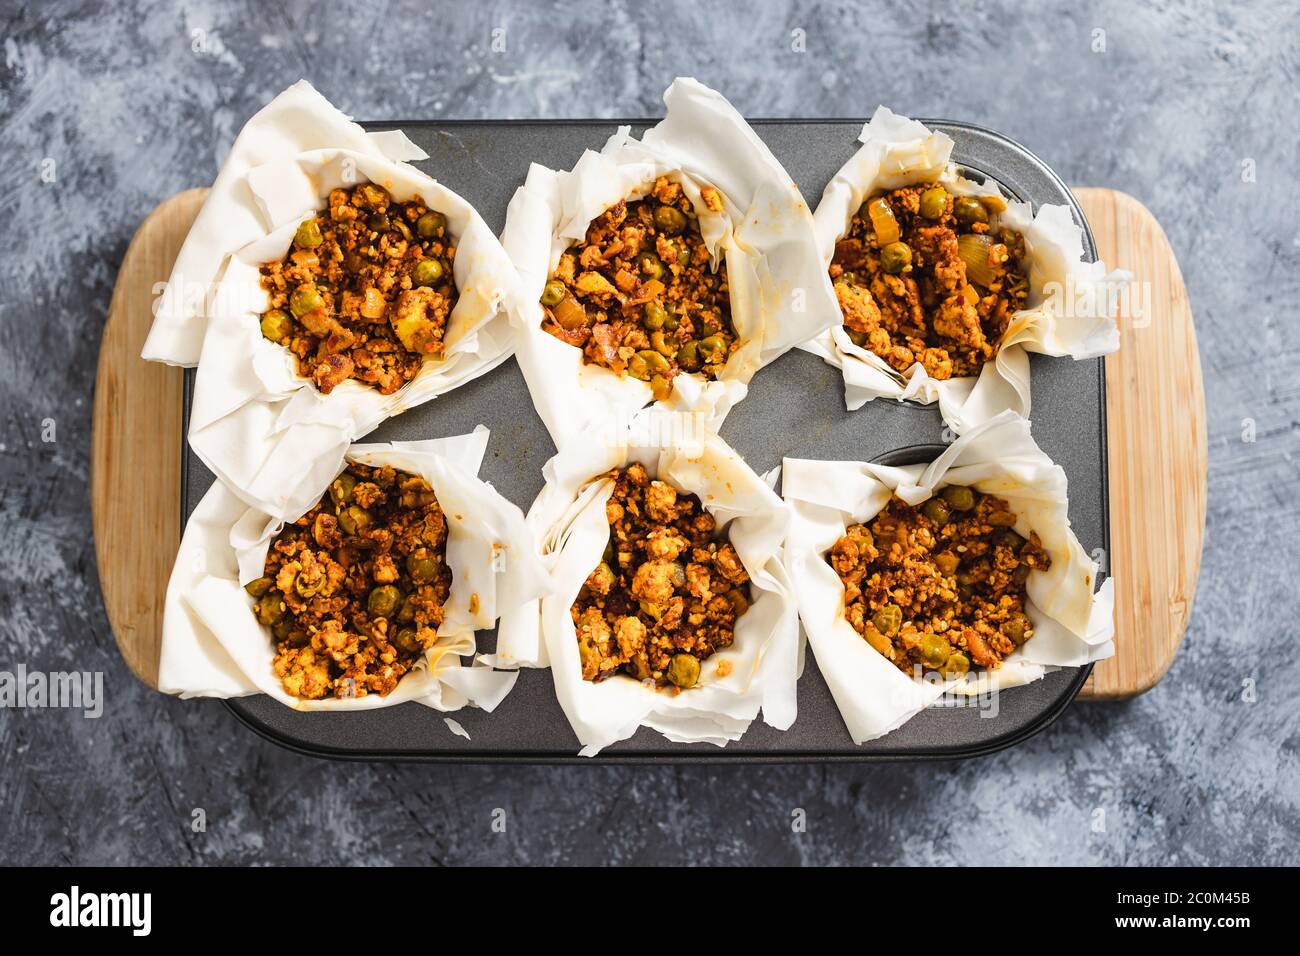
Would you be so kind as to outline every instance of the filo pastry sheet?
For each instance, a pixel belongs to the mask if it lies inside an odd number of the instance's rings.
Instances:
[[[692,79],[678,78],[666,92],[667,117],[637,140],[626,126],[619,129],[598,152],[587,150],[571,171],[557,171],[535,164],[511,201],[502,240],[519,273],[517,358],[540,416],[559,447],[596,430],[620,429],[653,400],[648,383],[583,361],[583,351],[543,331],[540,295],[565,250],[585,237],[590,222],[619,201],[644,198],[661,175],[678,181],[693,205],[712,266],[728,270],[732,320],[741,344],[712,382],[698,373],[675,375],[671,397],[655,406],[696,413],[714,429],[745,394],[753,374],[789,349],[826,329],[835,318],[833,291],[816,246],[811,213],[790,176],[726,98]],[[724,209],[714,212],[702,201],[701,190],[712,187],[722,197]]]
[[[982,695],[1026,684],[1062,667],[1080,667],[1113,655],[1113,578],[1096,588],[1099,569],[1073,533],[1069,522],[1066,475],[1033,441],[1028,420],[1006,411],[959,437],[932,463],[898,467],[859,462],[786,459],[783,466],[783,493],[792,510],[792,524],[785,551],[789,576],[799,600],[800,617],[810,645],[855,743],[862,743],[890,733],[945,694]],[[952,681],[908,676],[870,646],[845,618],[844,585],[827,560],[827,553],[851,523],[869,524],[894,495],[914,506],[950,484],[966,485],[1007,500],[1017,519],[1014,530],[1025,538],[1036,532],[1051,560],[1051,568],[1028,575],[1026,612],[1034,626],[1034,635],[993,670],[973,671]]]
[[[1008,206],[999,216],[1000,224],[1023,234],[1028,258],[1030,288],[1026,308],[1013,314],[995,358],[983,366],[979,375],[937,381],[917,362],[901,375],[874,353],[853,343],[844,329],[838,303],[833,323],[803,346],[843,372],[846,405],[851,411],[877,397],[939,404],[942,417],[959,433],[1010,409],[1028,418],[1031,410],[1029,352],[1083,359],[1115,352],[1120,342],[1115,313],[1131,275],[1123,270],[1108,271],[1103,262],[1086,262],[1082,229],[1069,206],[1044,204],[1035,212],[1031,204],[1003,196],[991,178],[982,184],[963,176],[951,159],[953,139],[881,106],[859,135],[862,145],[825,187],[814,217],[817,241],[824,269],[829,267],[837,243],[864,202],[875,194],[919,183],[938,182],[956,196],[999,196]]]
[[[366,133],[304,81],[293,85],[252,118],[238,136],[184,244],[162,297],[143,354],[146,359],[197,367],[188,441],[199,458],[246,503],[280,517],[304,511],[312,502],[312,492],[340,467],[345,449],[385,419],[441,395],[487,372],[510,356],[513,338],[506,309],[517,276],[502,246],[476,211],[463,199],[405,161],[428,158],[399,131]],[[258,268],[287,254],[298,225],[324,208],[330,190],[364,182],[380,184],[399,202],[418,199],[444,215],[457,248],[453,269],[459,298],[448,320],[442,358],[426,358],[415,378],[390,396],[350,378],[326,395],[298,371],[293,353],[261,335],[260,316],[269,306]]]
[[[754,473],[732,449],[711,433],[659,443],[649,431],[621,443],[574,445],[558,453],[544,468],[546,485],[528,514],[528,523],[551,575],[553,592],[531,607],[524,605],[504,616],[498,632],[497,653],[487,660],[501,667],[550,666],[559,701],[581,745],[582,755],[592,755],[647,726],[674,742],[724,744],[739,739],[761,710],[766,723],[783,730],[790,726],[796,715],[796,682],[802,664],[796,607],[781,555],[788,524],[788,510],[766,480]],[[684,493],[694,493],[717,520],[720,535],[729,538],[751,578],[753,605],[737,619],[734,644],[704,659],[698,685],[680,691],[618,675],[597,683],[584,680],[571,608],[589,574],[601,560],[611,533],[605,508],[615,485],[609,472],[634,462],[644,464],[651,477],[668,482]]]
[[[286,694],[273,670],[274,644],[271,634],[254,617],[254,601],[242,587],[261,576],[270,543],[285,522],[245,503],[219,482],[214,483],[189,518],[166,594],[158,689],[185,697],[237,697],[262,692],[297,710],[365,710],[414,701],[445,712],[472,704],[491,711],[513,687],[518,673],[495,670],[475,659],[475,631],[491,627],[500,615],[525,604],[532,607],[549,588],[549,577],[538,557],[522,512],[477,476],[490,434],[481,426],[470,434],[435,440],[353,445],[345,458],[368,466],[388,466],[423,477],[434,491],[447,520],[446,561],[453,577],[436,644],[390,694],[305,701]],[[330,474],[314,491],[318,501],[336,475]]]

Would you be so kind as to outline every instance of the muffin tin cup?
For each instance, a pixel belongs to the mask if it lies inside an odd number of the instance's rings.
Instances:
[[[1062,668],[1072,668],[1113,654],[1113,587],[1097,588],[1095,560],[1079,544],[1065,516],[1068,499],[1067,478],[1034,441],[1028,421],[1006,411],[960,437],[953,445],[914,445],[888,451],[865,464],[861,459],[786,458],[783,477],[784,495],[793,517],[784,560],[800,604],[800,618],[814,655],[823,668],[847,726],[855,739],[868,743],[891,734],[931,706],[979,706],[984,719],[995,719],[1008,695]],[[973,670],[966,678],[949,683],[928,672],[919,680],[900,672],[865,641],[846,621],[844,584],[828,562],[829,552],[848,527],[856,523],[869,524],[895,494],[914,507],[927,500],[935,490],[949,484],[971,485],[1007,500],[1017,517],[1014,529],[1026,538],[1038,534],[1052,565],[1029,578],[1027,611],[1033,619],[1038,639],[1009,655],[1005,665],[989,671]]]

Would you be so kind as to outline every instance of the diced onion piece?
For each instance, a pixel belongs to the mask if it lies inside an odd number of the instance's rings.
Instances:
[[[1007,205],[1004,199],[999,195],[990,194],[978,197],[980,201],[991,214],[998,214],[1006,211]]]
[[[883,197],[878,197],[868,203],[868,212],[878,243],[880,247],[899,241],[901,234],[899,226],[890,206]]]
[[[386,310],[386,302],[379,290],[373,287],[368,287],[364,290],[362,303],[359,310],[361,315],[370,319],[377,319],[383,317]]]
[[[963,234],[958,236],[958,252],[966,267],[966,275],[969,282],[986,287],[993,285],[995,276],[989,262],[989,252],[995,241],[991,236],[980,234]]]
[[[319,257],[315,252],[307,249],[298,249],[293,252],[290,257],[295,265],[300,268],[315,269],[319,263]]]
[[[581,303],[572,295],[567,294],[557,305],[553,307],[552,311],[558,324],[567,331],[573,331],[582,327],[586,324],[587,318],[585,310]]]
[[[968,305],[973,306],[977,306],[980,300],[980,295],[973,285],[969,284],[963,287],[963,295]]]

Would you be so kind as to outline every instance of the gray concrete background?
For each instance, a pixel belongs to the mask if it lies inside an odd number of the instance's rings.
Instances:
[[[1300,14],[1294,4],[1092,3],[816,4],[495,3],[457,7],[412,4],[4,3],[0,90],[0,210],[9,238],[0,260],[0,670],[103,670],[108,704],[97,721],[64,710],[0,710],[0,863],[952,863],[1295,864],[1300,794],[1296,596],[1300,382],[1294,305],[1300,292],[1296,176]],[[137,684],[118,657],[97,590],[89,506],[90,412],[98,341],[116,270],[135,226],[151,206],[178,190],[208,183],[239,125],[284,86],[305,75],[341,108],[363,118],[658,116],[661,91],[676,74],[696,75],[752,116],[855,117],[883,102],[902,112],[981,122],[1027,144],[1072,183],[1115,186],[1142,199],[1163,223],[1181,261],[1200,335],[1210,435],[1208,530],[1200,586],[1184,649],[1161,686],[1129,704],[1076,704],[1048,731],[1010,752],[958,764],[741,768],[441,767],[334,764],[293,755],[248,733],[219,703],[170,701]],[[191,832],[193,810],[206,812],[207,832]],[[806,833],[791,832],[796,808],[806,812]],[[505,810],[506,833],[491,830],[496,810]]]

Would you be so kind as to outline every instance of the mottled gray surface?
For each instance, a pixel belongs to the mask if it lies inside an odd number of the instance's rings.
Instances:
[[[60,710],[0,712],[0,862],[701,862],[1296,863],[1298,802],[1296,563],[1300,560],[1296,457],[1300,410],[1294,304],[1300,291],[1300,236],[1295,225],[1300,16],[1292,5],[1037,3],[1030,14],[996,2],[859,7],[849,4],[680,5],[674,13],[643,4],[507,4],[421,12],[419,4],[358,4],[326,13],[297,4],[5,4],[0,82],[0,206],[10,239],[0,266],[0,668],[103,670],[108,704],[98,721]],[[305,75],[343,109],[362,117],[616,117],[658,114],[660,92],[675,74],[691,74],[721,89],[751,116],[863,116],[882,101],[903,112],[982,122],[1027,144],[1072,182],[1110,185],[1137,195],[1160,217],[1183,264],[1200,338],[1210,420],[1208,540],[1195,612],[1183,651],[1161,686],[1129,704],[1076,704],[1046,733],[1011,751],[967,764],[709,769],[344,766],[296,756],[250,735],[217,703],[166,700],[137,684],[117,656],[96,586],[88,497],[90,410],[98,338],[118,265],[135,224],[170,193],[209,181],[240,123],[282,87]],[[192,809],[205,809],[207,832],[190,831]],[[402,27],[361,41],[375,21]],[[807,832],[791,832],[796,807],[806,811]],[[56,442],[42,442],[43,420],[54,419]],[[495,810],[505,810],[506,833],[491,830]],[[54,159],[55,182],[40,178],[45,159]],[[505,52],[491,50],[496,28],[504,28]]]

